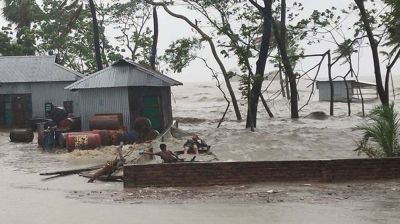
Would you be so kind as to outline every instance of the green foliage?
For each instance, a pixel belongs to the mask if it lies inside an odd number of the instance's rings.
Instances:
[[[37,51],[42,54],[57,55],[57,63],[64,65],[82,73],[91,73],[96,71],[96,65],[94,52],[93,29],[91,14],[89,8],[79,1],[63,1],[43,0],[42,10],[43,8],[42,20],[37,23],[38,28],[36,32],[38,42]],[[100,31],[100,42],[102,53],[103,63],[107,64],[112,60],[123,57],[114,51],[114,49],[109,45],[107,40],[104,35],[104,24],[101,10],[105,10],[99,5],[97,12],[100,16],[98,19]]]
[[[259,11],[249,3],[247,1],[229,0],[224,0],[220,1],[214,0],[182,0],[185,2],[188,9],[195,11],[198,16],[196,21],[199,22],[199,26],[205,26],[210,28],[209,35],[217,45],[218,48],[221,55],[226,58],[231,58],[233,57],[238,60],[238,65],[243,74],[248,74],[251,66],[249,68],[249,60],[250,60],[258,55],[258,37],[261,33],[260,25],[261,25],[262,18]]]
[[[254,84],[260,84],[263,82],[264,78],[262,75],[248,76],[244,76],[242,75],[240,80],[239,81],[239,90],[240,90],[242,95],[242,99],[248,99],[251,88]]]
[[[67,3],[61,1],[43,0],[43,19],[37,24],[40,28],[37,32],[40,41],[37,48],[40,53],[52,54],[57,55],[57,62],[63,65],[65,65],[83,73],[89,73],[95,70],[96,67],[93,50],[93,34],[90,11],[81,4],[73,2],[69,5],[66,5]]]
[[[239,89],[241,93],[242,97],[242,99],[248,99],[252,83],[253,83],[251,77],[249,76],[239,76],[241,77],[239,81]]]
[[[145,4],[140,0],[130,0],[122,3],[118,2],[110,5],[104,9],[107,11],[106,16],[108,17],[106,23],[107,25],[111,25],[114,29],[119,31],[121,33],[114,38],[118,41],[119,45],[115,50],[121,50],[121,52],[128,50],[130,54],[130,59],[144,65],[149,65],[149,58],[151,54],[152,40],[152,31],[149,26],[152,11],[151,9],[151,5]]]
[[[33,55],[35,52],[35,46],[34,48],[35,40],[35,36],[33,31],[26,27],[22,27],[18,32],[17,39],[13,35],[11,24],[7,27],[2,27],[2,31],[0,33],[0,54],[6,56],[14,56]]]
[[[18,32],[17,37],[17,46],[18,44],[21,48],[21,54],[26,55],[34,55],[36,50],[35,45],[36,41],[35,30],[31,29],[27,27],[21,27]]]
[[[357,148],[354,150],[360,154],[363,153],[370,157],[374,158],[389,157],[396,157],[400,156],[399,134],[399,127],[400,129],[398,113],[394,109],[394,103],[389,106],[382,105],[375,107],[369,115],[370,123],[362,125],[356,127],[355,130],[359,130],[363,131],[363,136],[361,140],[357,143]]]
[[[4,0],[4,7],[2,10],[4,18],[9,21],[17,25],[18,28],[26,27],[30,28],[31,23],[40,19],[41,11],[35,0]]]
[[[168,63],[169,68],[173,71],[178,73],[182,72],[183,68],[187,67],[191,61],[192,61],[197,58],[196,51],[201,48],[201,41],[195,38],[183,38],[175,41],[169,45],[168,49],[166,49],[164,54],[162,57],[163,60]]]
[[[345,63],[351,57],[353,53],[357,53],[358,51],[356,48],[358,42],[354,42],[350,39],[345,39],[343,42],[338,44],[337,48],[333,53],[337,56],[333,59],[335,60],[340,59],[345,59]]]
[[[399,49],[400,51],[400,22],[398,18],[400,17],[400,1],[396,0],[386,0],[385,2],[391,7],[391,11],[385,14],[383,18],[387,28],[388,28],[388,39],[384,44],[384,46],[388,47],[392,47],[392,48],[389,53],[388,51],[388,56],[389,58],[395,54],[396,54]]]
[[[34,29],[31,30],[31,24],[36,21],[40,20],[42,12],[41,10],[34,0],[4,0],[4,6],[2,10],[4,18],[13,24],[15,24],[17,27],[16,43],[10,43],[10,46],[1,46],[3,55],[35,55],[35,45],[36,41],[34,31]],[[3,30],[8,30],[2,34],[8,35],[13,33],[8,31],[10,31],[11,26],[3,27]],[[4,43],[0,43],[0,45],[7,45],[7,41],[3,38]],[[9,41],[14,41],[12,37]]]

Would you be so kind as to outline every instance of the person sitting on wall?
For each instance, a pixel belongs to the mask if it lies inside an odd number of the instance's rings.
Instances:
[[[202,147],[207,147],[208,150],[211,147],[207,145],[205,141],[199,138],[198,135],[194,134],[191,139],[188,139],[183,146],[184,148],[184,154],[191,153],[199,154],[199,149],[204,148]]]
[[[160,156],[164,163],[172,163],[180,161],[182,161],[182,159],[178,158],[178,156],[174,154],[174,153],[169,150],[167,150],[167,148],[166,144],[160,144],[160,149],[161,151],[156,153],[146,152],[141,152],[142,154],[146,154]]]

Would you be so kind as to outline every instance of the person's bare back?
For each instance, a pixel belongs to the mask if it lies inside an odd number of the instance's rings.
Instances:
[[[155,155],[160,156],[164,163],[171,163],[179,161],[181,161],[181,159],[176,155],[172,152],[169,150],[167,150],[167,148],[166,144],[160,144],[160,147],[161,151],[156,153],[146,152],[139,152],[143,154]]]
[[[172,152],[168,150],[166,150],[164,151],[159,152],[153,154],[159,156],[160,156],[164,163],[169,163],[176,162],[179,160],[175,157],[177,156]]]

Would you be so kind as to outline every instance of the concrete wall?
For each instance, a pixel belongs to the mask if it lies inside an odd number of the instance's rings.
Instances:
[[[198,186],[236,184],[276,181],[337,181],[360,180],[391,178],[400,178],[400,158],[394,158],[392,159],[354,159],[330,160],[279,161],[236,162],[198,163],[183,163],[161,164],[134,165],[124,166],[124,187],[130,187],[163,186]]]
[[[347,102],[347,95],[346,91],[350,92],[349,93],[350,100],[352,99],[353,93],[353,82],[347,80],[348,90],[346,88],[346,83],[343,81],[335,81],[333,82],[334,90],[334,101],[345,102]],[[329,82],[318,82],[319,96],[319,100],[322,101],[330,101],[330,86]]]
[[[121,87],[119,88],[106,88],[90,89],[86,89],[78,90],[79,101],[80,107],[80,113],[82,124],[82,130],[89,130],[89,120],[94,114],[103,113],[122,113],[123,117],[124,125],[130,127],[129,105],[128,98],[128,87]]]
[[[43,118],[45,115],[45,103],[49,102],[56,106],[63,106],[63,101],[72,101],[74,102],[73,106],[74,114],[77,114],[79,110],[79,106],[78,97],[76,92],[72,92],[68,90],[64,90],[64,86],[65,87],[73,82],[43,82],[39,83],[14,83],[8,84],[3,82],[0,87],[0,94],[25,94],[30,93],[32,97],[32,117],[38,117]]]

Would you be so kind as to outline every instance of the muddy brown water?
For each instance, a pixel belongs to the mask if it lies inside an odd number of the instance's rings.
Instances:
[[[87,166],[104,162],[105,158],[93,152],[82,156],[78,154],[73,155],[62,152],[50,153],[44,152],[35,144],[9,143],[7,133],[0,133],[0,223],[37,224],[64,223],[93,223],[97,224],[118,222],[131,223],[269,223],[398,223],[400,219],[399,193],[400,183],[396,181],[357,185],[349,191],[347,185],[304,184],[304,183],[252,185],[203,188],[157,188],[123,189],[122,183],[112,183],[96,182],[92,184],[86,183],[87,179],[75,175],[48,180],[39,175],[40,172],[67,169]],[[278,192],[271,193],[271,188]]]
[[[79,223],[96,224],[121,222],[126,223],[304,223],[400,223],[400,180],[370,182],[329,184],[325,183],[268,183],[255,185],[210,187],[206,188],[154,188],[124,189],[121,183],[96,182],[91,184],[86,183],[87,179],[74,175],[48,180],[39,175],[40,172],[78,168],[100,164],[115,157],[108,149],[67,153],[61,150],[54,153],[44,152],[34,144],[18,144],[9,142],[8,132],[0,132],[0,223],[33,224],[62,224]],[[227,104],[213,82],[203,84],[187,84],[173,89],[173,104],[174,116],[183,118],[179,138],[168,142],[169,150],[179,150],[190,133],[196,133],[209,142],[221,161],[233,161],[319,159],[353,158],[358,156],[353,150],[360,133],[352,130],[354,126],[364,121],[360,114],[362,104],[352,103],[352,116],[348,118],[346,103],[335,103],[335,117],[319,120],[304,118],[297,120],[289,120],[289,105],[286,99],[280,98],[268,102],[276,118],[270,119],[261,105],[259,109],[259,117],[256,132],[250,132],[244,129],[245,121],[237,122],[231,107],[220,129],[216,129],[217,123]],[[319,102],[316,94],[308,105],[299,113],[303,117],[315,111],[329,112],[329,102]],[[309,92],[299,89],[300,96],[300,106],[304,104]],[[246,112],[245,99],[238,99],[243,116]],[[373,100],[365,106],[368,111],[378,102]],[[277,81],[272,86],[276,89],[280,89]],[[268,99],[275,90],[266,94]]]

